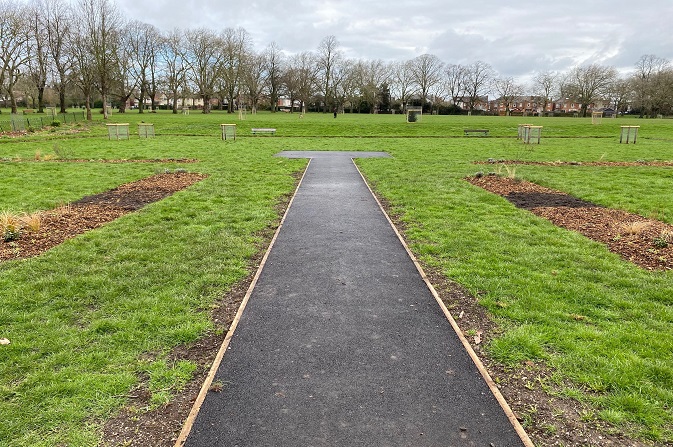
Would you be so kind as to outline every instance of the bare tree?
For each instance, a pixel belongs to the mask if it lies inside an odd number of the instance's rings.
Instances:
[[[426,104],[428,96],[432,88],[436,87],[441,82],[443,75],[443,62],[437,56],[430,54],[424,54],[412,59],[410,67],[413,79],[418,88],[418,91],[421,97],[422,107]]]
[[[607,96],[617,78],[617,71],[612,67],[607,67],[593,64],[586,66],[580,66],[573,69],[568,75],[563,85],[562,90],[566,96],[573,98],[581,105],[581,110],[582,116],[586,117],[589,106],[603,96]]]
[[[282,88],[282,77],[285,64],[284,55],[276,43],[272,42],[265,50],[263,54],[266,67],[267,77],[266,82],[271,104],[271,111],[276,112],[281,86]]]
[[[118,42],[114,49],[116,54],[114,56],[116,63],[113,68],[113,77],[111,81],[111,90],[119,100],[119,113],[125,113],[126,109],[126,105],[132,95],[137,92],[138,80],[136,76],[137,66],[134,62],[137,56],[133,45],[134,35],[130,29],[134,24],[128,23],[120,35]]]
[[[493,68],[488,64],[482,61],[478,61],[466,67],[465,86],[466,95],[465,98],[470,113],[474,112],[475,108],[480,101],[482,97],[486,96],[489,92],[489,87],[494,76]]]
[[[614,107],[615,113],[623,113],[628,109],[628,105],[633,96],[632,84],[629,79],[622,79],[620,78],[614,82],[609,92],[612,106]]]
[[[388,83],[391,77],[391,66],[380,60],[361,61],[357,64],[358,82],[358,87],[363,98],[367,103],[371,105],[370,113],[374,113],[378,105],[380,92],[383,85]]]
[[[513,77],[506,77],[502,78],[496,78],[493,82],[493,88],[499,94],[499,99],[505,106],[505,110],[506,116],[509,116],[511,112],[511,104],[519,97],[523,95],[524,89],[521,85],[516,83]]]
[[[352,74],[353,70],[354,62],[348,59],[341,58],[333,65],[331,86],[329,95],[332,99],[333,109],[335,111],[342,110],[347,99],[351,94],[353,87],[352,82],[353,78]]]
[[[285,89],[286,93],[289,97],[291,104],[291,112],[293,111],[294,101],[296,100],[300,101],[300,107],[302,115],[305,111],[306,105],[315,94],[318,83],[318,70],[316,60],[316,56],[310,52],[302,52],[291,58],[289,62],[288,67],[283,76]]]
[[[152,25],[135,20],[129,23],[126,28],[126,36],[132,60],[136,62],[131,65],[131,71],[135,80],[135,84],[139,91],[138,99],[139,103],[138,108],[140,113],[144,112],[146,96],[150,96],[152,107],[154,109],[155,98],[157,87],[157,62],[160,43],[160,34],[157,28]]]
[[[544,71],[536,74],[533,79],[533,93],[543,98],[543,111],[546,112],[548,108],[548,104],[553,100],[553,96],[559,91],[559,74],[552,71]]]
[[[178,114],[177,107],[180,90],[186,83],[187,70],[189,65],[185,55],[186,50],[182,42],[184,35],[180,29],[175,29],[163,36],[160,54],[164,72],[164,82],[166,87],[171,94],[172,106],[172,114]]]
[[[87,120],[92,121],[92,116],[91,108],[92,102],[92,96],[95,90],[95,85],[97,77],[96,62],[89,37],[83,30],[73,34],[69,40],[70,52],[73,58],[73,80],[84,96],[85,107]]]
[[[409,99],[413,92],[414,80],[411,68],[412,61],[405,61],[403,62],[398,62],[394,63],[392,69],[391,84],[394,94],[400,99],[402,112],[406,112],[406,106]]]
[[[252,47],[251,38],[248,32],[243,28],[226,28],[221,36],[223,56],[221,63],[221,73],[223,84],[223,91],[228,103],[228,111],[232,113],[235,102],[239,96],[242,87],[244,82],[244,70],[246,66],[245,61],[252,52],[251,47]]]
[[[467,70],[464,66],[457,64],[449,64],[445,70],[445,89],[453,105],[457,105],[465,94]]]
[[[37,92],[37,106],[39,114],[44,112],[44,93],[47,82],[47,78],[50,66],[49,48],[47,38],[48,35],[42,31],[47,28],[46,17],[43,6],[40,0],[34,0],[27,9],[28,15],[28,27],[30,40],[27,68],[28,66],[28,74]]]
[[[249,99],[252,113],[256,113],[259,102],[266,84],[268,76],[266,60],[263,54],[253,54],[248,55],[243,63],[245,64],[244,75],[244,83],[247,91],[247,95]]]
[[[117,57],[117,48],[120,36],[118,32],[122,29],[123,21],[121,16],[112,0],[79,0],[79,22],[85,34],[90,40],[90,48],[92,52],[97,79],[97,87],[101,95],[104,119],[108,118],[107,104],[118,62]]]
[[[26,17],[30,17],[27,7],[22,4],[7,0],[0,3],[0,87],[4,89],[10,99],[11,114],[17,113],[17,107],[14,88],[21,75],[21,70],[25,68],[30,58],[30,34],[26,28]]]
[[[186,46],[188,59],[190,68],[189,73],[189,77],[193,82],[199,95],[203,101],[203,113],[210,113],[210,101],[214,94],[216,82],[220,77],[223,55],[221,38],[211,31],[204,28],[194,30],[190,30],[186,34],[187,45]]]
[[[669,67],[669,60],[653,55],[643,55],[635,65],[635,71],[632,83],[635,96],[635,105],[640,111],[640,117],[653,113],[654,104],[657,100],[656,88],[657,78],[667,71]]]
[[[336,106],[335,99],[329,96],[334,90],[333,82],[334,70],[338,63],[344,58],[339,48],[339,42],[333,34],[322,39],[318,47],[317,58],[317,62],[320,69],[321,91],[323,98],[323,106],[322,111],[325,112],[330,104],[334,109]]]
[[[70,81],[69,76],[73,68],[74,62],[70,44],[72,43],[70,37],[74,35],[74,31],[72,25],[74,21],[72,11],[69,4],[62,0],[41,0],[41,7],[45,15],[46,22],[45,27],[48,48],[53,64],[54,75],[52,77],[54,86],[58,92],[60,110],[61,114],[66,112],[66,91]]]

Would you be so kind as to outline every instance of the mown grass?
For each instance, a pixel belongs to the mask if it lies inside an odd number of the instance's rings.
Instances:
[[[194,364],[167,362],[166,353],[176,345],[192,341],[214,328],[207,309],[248,271],[249,258],[259,249],[260,231],[279,220],[273,206],[293,189],[293,176],[306,162],[271,157],[280,150],[378,150],[390,152],[395,158],[356,161],[378,192],[389,200],[408,226],[407,237],[418,257],[474,292],[505,332],[487,347],[495,359],[513,366],[527,360],[546,363],[553,371],[557,390],[594,406],[596,416],[622,427],[635,427],[635,434],[662,442],[673,442],[673,333],[673,276],[669,273],[650,273],[630,265],[584,237],[557,227],[463,181],[464,176],[494,168],[471,163],[476,160],[507,159],[586,161],[672,160],[673,123],[667,120],[604,119],[599,127],[586,119],[528,118],[524,121],[544,125],[542,145],[524,145],[514,138],[521,118],[424,116],[422,123],[406,124],[403,116],[332,115],[248,114],[244,121],[226,113],[175,115],[165,113],[112,115],[113,122],[135,122],[155,122],[157,138],[148,140],[107,141],[105,126],[99,121],[73,135],[38,132],[22,138],[0,138],[0,158],[34,158],[35,152],[50,153],[55,143],[71,158],[91,159],[90,163],[0,162],[0,209],[21,212],[43,209],[178,165],[169,163],[112,165],[95,162],[99,159],[196,158],[199,163],[178,166],[211,175],[205,180],[169,198],[70,241],[34,259],[0,263],[0,335],[13,343],[0,347],[0,446],[97,445],[101,423],[122,405],[128,392],[146,376],[154,405],[165,403],[193,372]],[[517,175],[610,206],[670,221],[671,169],[517,166]],[[642,125],[638,145],[618,145],[619,124]],[[236,142],[219,141],[219,123],[237,122],[239,137]],[[490,128],[493,138],[461,137],[466,127]],[[278,137],[251,137],[250,127],[277,127]]]

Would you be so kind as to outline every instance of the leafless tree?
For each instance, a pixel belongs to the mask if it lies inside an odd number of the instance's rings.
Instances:
[[[371,105],[370,113],[374,113],[379,101],[379,96],[383,85],[388,83],[391,77],[391,66],[379,59],[377,60],[361,61],[357,64],[358,82],[358,87],[362,97],[367,103]]]
[[[627,110],[629,102],[631,102],[633,95],[632,83],[627,79],[620,78],[614,82],[609,92],[611,103],[616,113],[621,113]]]
[[[189,66],[186,56],[186,49],[183,43],[184,34],[180,29],[175,29],[163,36],[160,48],[160,57],[163,68],[164,82],[166,88],[171,93],[172,113],[177,114],[178,112],[177,107],[180,90],[186,83],[186,77]]]
[[[453,105],[457,105],[465,94],[467,70],[466,67],[459,64],[449,64],[445,70],[445,89]]]
[[[70,4],[62,0],[41,0],[41,7],[45,16],[46,23],[45,27],[47,43],[52,62],[54,73],[52,77],[53,83],[58,92],[60,112],[65,114],[66,110],[66,91],[70,81],[70,75],[74,65],[74,59],[71,49],[71,38],[74,34],[73,25],[73,16]]]
[[[30,33],[26,27],[26,18],[30,16],[26,5],[9,0],[0,2],[0,88],[4,89],[10,100],[11,113],[17,113],[17,107],[14,88],[24,70],[27,66],[31,54],[30,47],[31,42]]]
[[[137,91],[138,85],[138,80],[136,73],[138,69],[134,59],[137,57],[134,45],[135,35],[130,29],[134,24],[128,23],[120,33],[118,42],[114,49],[115,50],[114,59],[116,62],[113,69],[113,77],[111,81],[111,90],[119,100],[119,113],[125,113],[126,109],[126,105],[131,96]]]
[[[44,6],[40,0],[35,0],[27,8],[28,15],[27,20],[30,39],[27,68],[28,68],[28,75],[34,86],[37,93],[37,106],[39,114],[44,112],[44,93],[51,61],[49,55],[48,34],[42,31],[47,28],[46,16],[44,12]]]
[[[285,91],[291,102],[291,112],[296,100],[300,101],[300,105],[301,113],[304,113],[307,104],[315,94],[319,82],[318,77],[319,75],[316,61],[316,57],[313,53],[305,51],[293,56],[290,60],[286,71],[283,76]]]
[[[266,67],[267,76],[266,79],[267,88],[271,105],[271,111],[276,113],[278,100],[280,94],[280,90],[282,86],[282,77],[285,66],[285,57],[279,46],[273,41],[265,50],[263,54]]]
[[[426,104],[428,96],[432,88],[436,87],[442,80],[442,73],[444,65],[442,61],[436,56],[431,54],[424,54],[412,59],[410,67],[413,79],[418,89],[423,106]]]
[[[414,81],[413,74],[411,68],[412,61],[404,61],[402,62],[395,62],[392,67],[391,86],[394,93],[401,102],[402,113],[406,111],[406,105],[410,97],[413,93]]]
[[[135,84],[139,91],[138,98],[139,103],[138,105],[139,113],[143,113],[145,106],[145,100],[148,95],[151,99],[152,109],[155,109],[155,99],[157,87],[157,73],[158,55],[161,42],[161,37],[157,28],[152,25],[142,22],[136,20],[129,23],[126,28],[126,32],[129,48],[131,52],[131,60],[136,62],[131,65],[131,71],[135,80]]]
[[[575,99],[581,106],[581,113],[586,118],[588,107],[603,96],[607,96],[617,78],[617,72],[613,67],[609,67],[593,64],[586,66],[578,66],[571,71],[566,78],[562,88],[564,95]]]
[[[108,119],[108,112],[107,105],[114,76],[118,70],[117,49],[123,24],[122,17],[112,0],[78,0],[78,19],[85,36],[88,36],[90,43],[89,47],[92,52],[97,79],[97,87],[101,95],[104,119]]]
[[[194,84],[199,95],[203,101],[203,113],[210,113],[210,101],[215,92],[215,85],[217,81],[221,76],[222,62],[224,55],[222,49],[223,45],[220,37],[210,30],[203,28],[191,30],[186,33],[186,53],[190,68],[189,73],[189,77]]]
[[[247,56],[244,62],[245,67],[243,71],[244,83],[250,103],[252,114],[256,113],[258,105],[267,82],[268,75],[267,66],[264,55],[252,53]]]
[[[331,86],[329,96],[332,100],[333,107],[335,111],[342,110],[347,99],[351,94],[354,87],[352,74],[353,72],[354,61],[345,58],[341,58],[333,65]]]
[[[658,78],[669,69],[669,60],[651,54],[649,55],[644,55],[639,59],[635,65],[635,72],[632,79],[632,84],[635,95],[635,105],[640,111],[641,118],[646,114],[652,114],[657,100],[657,96],[662,93],[657,91]]]
[[[517,98],[523,96],[524,88],[511,77],[494,78],[493,87],[499,96],[498,100],[504,103],[506,115],[509,116],[511,111],[511,105]]]
[[[488,64],[482,61],[476,61],[476,62],[466,67],[465,86],[465,100],[470,112],[474,112],[475,108],[484,96],[488,95],[491,82],[494,76],[493,68]]]
[[[71,35],[69,39],[70,53],[73,59],[73,76],[74,82],[83,93],[87,120],[92,121],[92,116],[91,108],[92,102],[92,97],[95,90],[95,86],[97,75],[96,62],[89,37],[83,29]]]
[[[559,92],[560,85],[559,82],[560,78],[558,73],[553,71],[543,71],[537,73],[533,78],[533,90],[534,94],[543,98],[543,106],[542,110],[546,112],[548,108],[548,104],[553,100],[553,96]]]
[[[252,51],[251,49],[252,45],[250,34],[243,28],[226,28],[221,36],[223,56],[221,63],[221,73],[223,84],[223,91],[228,103],[228,111],[232,112],[236,101],[238,98],[245,79],[244,73],[245,63]]]
[[[330,97],[331,92],[335,90],[333,84],[334,71],[338,63],[343,60],[343,56],[339,48],[339,42],[333,34],[322,39],[318,47],[317,56],[317,62],[320,70],[319,72],[321,83],[321,90],[320,92],[323,97],[323,104],[322,111],[325,112],[329,106],[336,108],[335,98]]]

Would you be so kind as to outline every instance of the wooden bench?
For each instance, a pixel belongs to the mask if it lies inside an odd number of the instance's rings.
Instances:
[[[27,109],[23,110],[23,115],[25,115],[34,113],[34,109]]]
[[[472,134],[478,133],[482,135],[483,136],[488,136],[489,132],[489,130],[487,129],[464,129],[464,135],[466,136]]]
[[[251,131],[253,135],[266,135],[270,134],[271,135],[275,135],[277,129],[273,128],[252,128]]]

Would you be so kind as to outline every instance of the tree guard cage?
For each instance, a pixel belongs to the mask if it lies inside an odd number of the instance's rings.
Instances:
[[[409,123],[416,122],[420,122],[422,117],[423,109],[421,106],[407,106],[406,111],[406,121]]]
[[[601,111],[593,111],[592,114],[592,124],[601,124],[602,122],[603,112]]]
[[[129,123],[118,123],[116,124],[107,124],[108,134],[109,140],[129,140]]]

